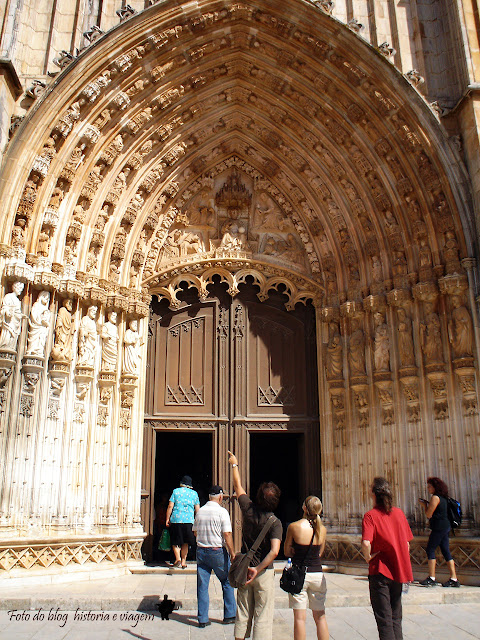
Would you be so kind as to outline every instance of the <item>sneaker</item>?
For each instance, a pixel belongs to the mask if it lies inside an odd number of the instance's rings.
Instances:
[[[455,580],[451,578],[450,579],[443,583],[442,586],[445,587],[455,587],[457,588],[461,586],[458,580]]]
[[[223,624],[227,625],[230,624],[234,624],[236,620],[236,618],[234,617],[228,617],[223,619]]]
[[[422,586],[430,587],[431,586],[436,586],[440,584],[440,583],[428,576],[427,578],[421,581],[419,581],[419,584]]]

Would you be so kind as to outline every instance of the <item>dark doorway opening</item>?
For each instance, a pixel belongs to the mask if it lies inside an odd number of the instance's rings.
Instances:
[[[250,487],[251,497],[255,499],[258,487],[264,481],[272,481],[278,485],[282,492],[280,502],[276,514],[282,522],[284,529],[284,536],[289,523],[300,518],[302,514],[301,507],[304,496],[305,481],[304,476],[304,434],[269,432],[267,433],[250,433]]]
[[[162,493],[167,493],[169,498],[174,488],[179,487],[179,482],[184,475],[189,475],[193,481],[193,487],[199,495],[201,506],[208,501],[208,492],[212,484],[213,450],[213,435],[209,433],[185,433],[157,432],[156,443],[155,476],[155,504],[160,498]]]
[[[213,437],[212,433],[157,432],[156,438],[154,509],[155,513],[153,525],[152,558],[155,562],[163,562],[172,559],[173,555],[171,552],[162,552],[158,550],[158,542],[163,529],[166,510],[172,491],[178,486],[183,475],[189,475],[193,481],[193,487],[198,493],[201,506],[208,500],[208,492],[212,484],[213,453]],[[188,559],[195,559],[195,549],[190,549]]]

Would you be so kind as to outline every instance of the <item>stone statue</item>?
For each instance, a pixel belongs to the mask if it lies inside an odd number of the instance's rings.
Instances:
[[[438,315],[432,309],[426,314],[425,321],[420,327],[421,333],[421,342],[422,350],[424,354],[426,363],[429,364],[443,361],[442,350],[442,342],[440,322]]]
[[[58,310],[55,329],[55,341],[51,353],[52,361],[69,362],[72,360],[72,343],[74,330],[74,326],[72,316],[73,303],[71,299],[64,299],[62,307]]]
[[[388,331],[388,327],[384,320],[384,315],[377,311],[374,315],[375,327],[374,354],[374,363],[376,371],[390,371],[390,349]]]
[[[474,336],[472,319],[468,310],[462,303],[462,297],[459,295],[454,295],[451,299],[454,308],[452,312],[452,316],[448,326],[448,333],[450,342],[452,346],[455,358],[471,357],[473,354]]]
[[[45,348],[48,335],[51,313],[49,309],[50,295],[48,291],[41,291],[36,301],[32,306],[29,319],[29,326],[27,344],[26,355],[31,356],[43,357],[45,353]]]
[[[93,367],[95,362],[95,358],[97,331],[95,320],[97,312],[97,306],[93,305],[88,308],[87,313],[81,320],[79,329],[78,346],[78,355],[77,366]]]
[[[24,284],[19,281],[13,283],[11,292],[5,295],[2,304],[0,311],[0,349],[16,351],[17,341],[21,331],[21,322],[22,318],[21,305],[19,298],[24,288]]]
[[[327,379],[341,379],[343,376],[343,360],[341,338],[337,323],[330,323],[330,336],[326,351],[326,371]]]
[[[111,311],[108,315],[108,321],[102,325],[100,336],[102,341],[102,359],[101,370],[107,372],[115,371],[118,357],[118,330],[116,322],[117,318],[117,314],[115,311]]]
[[[404,309],[400,307],[397,312],[398,316],[398,333],[400,362],[402,367],[413,366],[415,365],[414,347],[412,333],[412,321]]]
[[[129,328],[125,331],[124,340],[123,362],[122,371],[123,375],[138,375],[138,368],[140,353],[139,354],[140,338],[138,331],[138,323],[136,319],[129,321]]]
[[[365,375],[365,338],[364,333],[361,327],[361,322],[359,318],[352,320],[352,325],[353,331],[350,338],[350,349],[349,356],[350,372],[352,376]]]

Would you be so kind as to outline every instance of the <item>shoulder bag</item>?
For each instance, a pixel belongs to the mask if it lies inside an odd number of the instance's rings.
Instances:
[[[307,558],[313,543],[315,533],[314,529],[310,544],[304,558],[304,562],[300,565],[292,563],[290,566],[284,568],[280,581],[280,587],[289,594],[297,594],[301,592],[304,584],[306,571],[307,567],[304,563]]]
[[[228,575],[228,579],[231,586],[235,588],[241,587],[245,585],[247,578],[247,574],[250,563],[255,553],[265,537],[268,531],[275,521],[276,517],[272,514],[267,520],[264,526],[250,549],[247,553],[237,553],[231,564]]]

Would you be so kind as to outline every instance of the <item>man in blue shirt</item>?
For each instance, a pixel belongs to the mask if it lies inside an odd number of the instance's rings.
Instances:
[[[169,527],[172,546],[175,558],[173,565],[176,568],[181,567],[183,570],[187,566],[186,561],[189,545],[195,545],[195,538],[192,531],[195,516],[200,507],[199,498],[198,493],[192,489],[192,478],[184,475],[180,482],[180,487],[173,491],[167,508],[166,521],[166,526]]]

